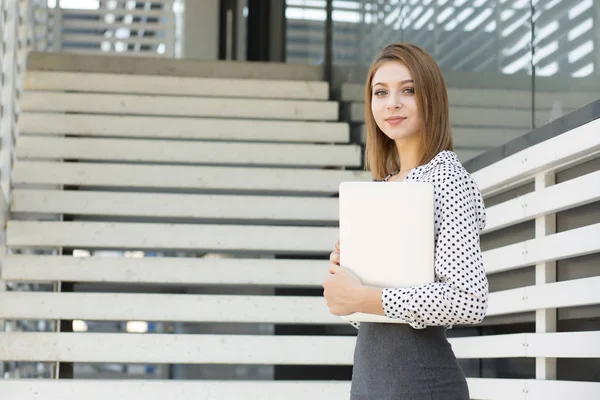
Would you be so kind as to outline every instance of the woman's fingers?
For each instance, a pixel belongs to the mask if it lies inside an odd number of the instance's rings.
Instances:
[[[338,265],[340,265],[340,253],[337,251],[335,251],[330,254],[330,259],[331,263]]]
[[[335,249],[330,255],[330,259],[331,263],[332,263],[339,266],[340,264],[340,241],[338,240],[335,244]]]
[[[330,274],[334,274],[340,271],[341,269],[338,264],[330,264],[329,272]]]

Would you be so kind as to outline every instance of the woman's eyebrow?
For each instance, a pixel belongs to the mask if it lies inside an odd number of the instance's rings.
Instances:
[[[407,79],[409,80],[404,80],[399,83],[402,85],[408,83],[413,83],[415,82],[411,79]],[[380,85],[387,86],[387,84],[382,82],[378,82],[376,83],[375,83],[371,86],[373,87],[377,85]]]

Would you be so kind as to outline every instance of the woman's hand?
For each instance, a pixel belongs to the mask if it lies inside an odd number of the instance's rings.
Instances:
[[[331,265],[330,263],[329,275],[323,283],[324,295],[331,313],[339,316],[348,315],[356,312],[357,307],[361,299],[361,291],[364,287],[358,278],[348,270],[340,266],[340,241],[336,242],[335,249],[330,256]]]
[[[379,315],[385,315],[381,302],[382,290],[378,288],[363,285],[358,278],[347,269],[340,266],[340,241],[338,240],[335,245],[335,249],[330,255],[330,263],[329,275],[323,283],[324,295],[331,313],[335,315],[342,316],[358,312]]]

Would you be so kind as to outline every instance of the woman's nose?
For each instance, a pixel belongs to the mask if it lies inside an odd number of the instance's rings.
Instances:
[[[401,103],[399,99],[395,96],[390,96],[388,99],[386,106],[386,108],[390,109],[401,108]]]

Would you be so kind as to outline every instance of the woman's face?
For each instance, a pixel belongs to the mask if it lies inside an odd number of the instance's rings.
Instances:
[[[386,136],[395,140],[417,139],[420,126],[420,117],[415,96],[414,85],[410,71],[403,63],[396,61],[390,61],[381,65],[376,71],[372,79],[371,102],[371,110],[376,123]]]

